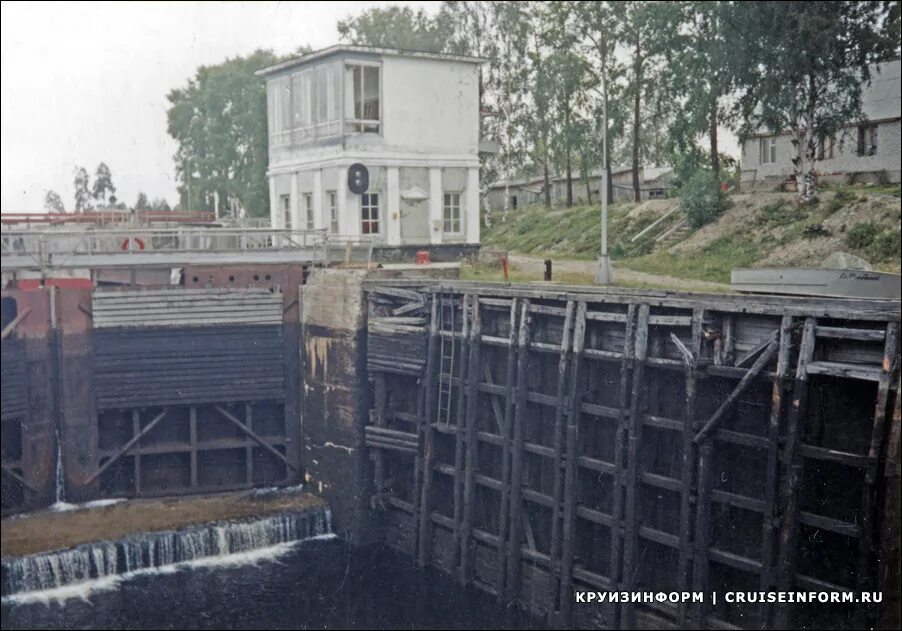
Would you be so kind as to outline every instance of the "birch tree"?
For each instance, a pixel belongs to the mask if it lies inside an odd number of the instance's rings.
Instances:
[[[871,82],[872,64],[892,54],[898,44],[885,36],[883,28],[892,3],[843,1],[839,2],[749,2],[732,5],[729,18],[735,30],[745,35],[736,42],[745,61],[744,70],[737,78],[740,91],[738,107],[742,122],[740,137],[759,131],[788,134],[792,147],[793,174],[800,203],[812,203],[815,199],[816,171],[819,141],[837,135],[844,127],[865,119],[861,107],[862,86]]]

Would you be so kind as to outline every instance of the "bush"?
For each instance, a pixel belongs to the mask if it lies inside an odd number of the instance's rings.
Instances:
[[[851,248],[861,250],[866,248],[872,244],[880,231],[879,227],[875,224],[870,222],[861,222],[855,224],[848,232],[846,236],[846,244]]]
[[[870,252],[873,258],[878,261],[889,261],[897,258],[902,246],[902,234],[898,231],[889,230],[882,233],[874,239]]]
[[[720,188],[710,171],[698,170],[680,188],[679,193],[681,208],[692,228],[698,228],[716,219],[729,205],[726,195]]]

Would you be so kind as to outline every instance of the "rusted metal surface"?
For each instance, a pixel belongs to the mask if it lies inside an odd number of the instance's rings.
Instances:
[[[426,359],[418,373],[383,362],[367,362],[371,378],[381,380],[377,426],[366,426],[366,448],[379,464],[386,541],[416,554],[420,564],[436,566],[508,602],[515,600],[556,625],[766,628],[873,624],[882,611],[851,607],[839,611],[811,605],[697,604],[683,608],[665,603],[612,608],[570,608],[574,589],[679,590],[876,590],[876,578],[899,572],[881,565],[890,556],[877,550],[889,509],[878,501],[887,489],[881,466],[888,436],[897,436],[899,325],[899,302],[721,296],[411,281],[370,286],[369,319],[382,336],[373,348],[380,355],[409,332],[399,308],[417,302],[409,292],[419,292],[427,304],[418,312],[419,351],[404,350]],[[440,339],[454,348],[455,365],[442,360]],[[441,319],[444,305],[458,305],[453,320]],[[414,434],[421,436],[419,452],[410,454]],[[396,443],[368,439],[375,435],[394,436]]]
[[[204,283],[192,290],[180,286],[160,290],[92,291],[89,283],[62,286],[53,282],[4,291],[4,327],[20,318],[3,344],[5,364],[24,349],[25,362],[4,371],[4,411],[19,414],[21,397],[27,397],[27,417],[4,415],[4,514],[52,503],[57,496],[55,484],[58,443],[62,454],[62,497],[73,502],[105,496],[140,496],[193,493],[296,483],[301,477],[299,286],[307,273],[302,264],[250,268],[191,268],[191,275],[205,275]],[[223,279],[220,288],[211,288],[211,278]]]

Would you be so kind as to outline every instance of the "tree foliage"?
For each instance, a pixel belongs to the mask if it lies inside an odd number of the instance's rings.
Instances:
[[[337,29],[342,40],[354,44],[422,51],[445,52],[447,47],[448,33],[442,21],[433,19],[422,9],[415,10],[410,7],[392,5],[386,7],[369,9],[355,17],[349,17],[338,22]]]
[[[680,207],[691,227],[697,228],[717,218],[729,205],[726,197],[712,171],[705,169],[699,169],[692,174],[679,189]]]
[[[59,194],[52,190],[47,190],[45,195],[44,206],[45,210],[49,213],[62,214],[66,212],[64,204]]]
[[[168,133],[179,143],[175,158],[182,209],[213,211],[217,192],[221,212],[230,207],[231,200],[237,200],[250,216],[266,216],[269,212],[268,185],[266,179],[268,157],[265,82],[253,73],[258,70],[281,60],[270,51],[259,50],[246,57],[236,57],[214,66],[202,66],[186,86],[169,92]]]
[[[92,210],[93,208],[91,201],[93,197],[90,187],[90,178],[87,171],[84,167],[76,167],[74,175],[74,187],[75,211],[80,213]]]
[[[862,85],[871,81],[871,64],[887,57],[890,43],[882,30],[890,4],[876,1],[804,2],[765,2],[756,1],[731,5],[733,25],[742,24],[741,50],[746,63],[735,67],[740,94],[738,105],[742,123],[740,130],[744,136],[761,130],[788,131],[794,152],[793,165],[800,202],[809,202],[814,200],[815,167],[819,140],[837,135],[849,122],[863,119],[861,101]]]
[[[92,190],[92,197],[100,204],[101,208],[107,207],[108,201],[111,205],[115,205],[116,201],[115,196],[116,188],[113,183],[110,169],[104,162],[100,162],[96,168]]]

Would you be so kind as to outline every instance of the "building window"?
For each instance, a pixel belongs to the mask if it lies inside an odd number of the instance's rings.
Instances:
[[[664,198],[664,189],[649,189],[648,194],[648,199],[660,199]]]
[[[834,138],[830,136],[820,138],[818,145],[817,159],[820,160],[832,159],[834,156]]]
[[[444,193],[443,214],[443,229],[444,233],[461,233],[461,216],[460,193],[454,193]]]
[[[878,125],[862,125],[858,127],[858,139],[857,152],[859,156],[872,156],[877,154],[878,148]]]
[[[291,222],[291,195],[281,195],[279,199],[279,206],[283,214],[283,222],[284,228],[289,229],[292,227]]]
[[[763,164],[776,162],[776,137],[760,138],[759,141],[759,146],[760,158],[759,162]]]
[[[306,230],[313,230],[315,225],[314,216],[313,195],[310,193],[304,193],[304,203],[306,223]]]
[[[369,133],[379,133],[381,116],[380,109],[380,67],[372,65],[347,65],[346,70],[346,83],[349,99],[348,99],[346,115],[348,126],[351,131]]]
[[[330,231],[335,234],[338,234],[339,228],[337,202],[337,195],[336,191],[329,191],[327,194],[329,208],[330,224]]]
[[[363,235],[379,234],[380,230],[379,223],[379,193],[366,193],[361,195],[361,231]]]

